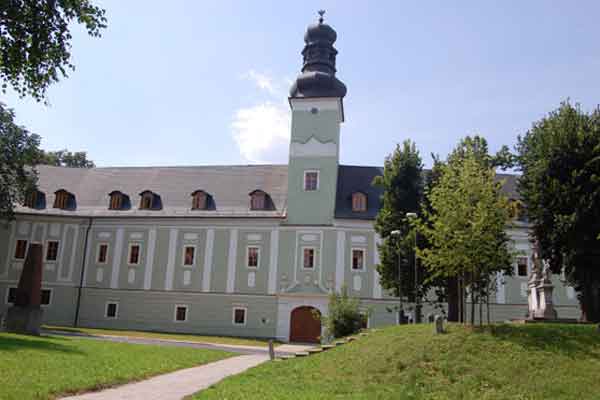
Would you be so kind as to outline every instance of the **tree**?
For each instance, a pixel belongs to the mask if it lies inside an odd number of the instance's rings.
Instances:
[[[421,158],[414,142],[407,140],[401,145],[397,145],[395,151],[387,157],[384,163],[383,175],[375,178],[373,185],[383,188],[382,205],[375,220],[375,231],[382,237],[382,242],[378,248],[380,256],[380,264],[376,267],[380,275],[380,282],[383,288],[391,290],[394,295],[400,297],[408,296],[414,302],[418,293],[425,293],[426,289],[420,287],[424,281],[424,274],[417,271],[419,279],[415,279],[414,257],[415,235],[406,213],[419,213],[423,192],[423,167]]]
[[[47,152],[42,150],[41,156],[39,162],[40,164],[76,168],[92,168],[96,166],[93,161],[87,159],[87,152],[71,152],[65,149],[53,152],[51,151]]]
[[[495,170],[491,165],[490,158],[483,156],[488,151],[481,146],[486,142],[482,138],[475,140],[466,137],[449,157],[447,164],[439,165],[440,175],[436,183],[426,194],[428,206],[422,208],[422,214],[418,221],[418,229],[427,240],[428,246],[417,250],[419,257],[427,269],[431,279],[457,279],[461,287],[460,294],[465,288],[471,295],[471,323],[474,323],[475,302],[479,299],[480,305],[489,293],[491,284],[497,273],[512,275],[512,254],[509,248],[510,240],[505,230],[510,218],[509,214],[510,206],[508,200],[501,192],[501,183],[495,180]]]
[[[579,105],[572,106],[568,101],[561,103],[559,108],[535,123],[524,137],[519,137],[517,146],[519,166],[522,172],[518,189],[525,204],[528,217],[532,225],[532,236],[538,241],[542,258],[548,260],[553,273],[560,273],[563,267],[568,281],[577,290],[582,312],[581,319],[590,321],[600,322],[600,107],[588,114],[582,111]]]
[[[99,37],[102,29],[106,27],[105,10],[93,5],[90,0],[5,0],[0,3],[0,78],[3,82],[2,88],[4,93],[9,83],[21,96],[30,95],[38,101],[44,99],[46,91],[49,85],[56,82],[62,77],[67,77],[67,70],[73,70],[75,66],[71,62],[71,40],[70,23],[74,21],[83,25],[90,36]]]
[[[3,149],[0,153],[0,219],[9,219],[13,217],[13,204],[18,203],[23,203],[26,195],[36,188],[37,178],[37,173],[29,166],[34,165],[39,156],[39,136],[30,133],[23,127],[17,125],[14,120],[14,114],[12,110],[6,108],[0,102],[0,149]]]
[[[369,312],[361,312],[359,299],[348,296],[347,288],[344,285],[339,293],[331,292],[329,296],[328,313],[326,316],[322,316],[318,313],[315,313],[314,318],[320,318],[325,328],[326,335],[330,338],[338,338],[350,335],[359,332],[364,325],[365,327]]]

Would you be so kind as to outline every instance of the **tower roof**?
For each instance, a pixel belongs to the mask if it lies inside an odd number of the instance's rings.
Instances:
[[[326,11],[322,10],[318,12],[320,16],[317,23],[309,25],[304,36],[305,45],[301,54],[303,55],[303,64],[302,71],[293,84],[290,90],[290,97],[295,98],[328,97],[336,97],[343,98],[346,94],[346,87],[340,80],[335,77],[336,70],[335,66],[336,62],[337,51],[333,45],[337,38],[335,30],[329,25],[324,22],[323,16]]]

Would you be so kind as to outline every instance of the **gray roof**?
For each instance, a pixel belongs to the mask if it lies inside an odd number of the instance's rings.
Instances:
[[[239,166],[146,167],[125,167],[84,169],[46,166],[38,166],[39,188],[46,196],[46,209],[36,210],[20,206],[15,211],[25,213],[60,215],[116,217],[128,216],[197,217],[257,217],[282,218],[286,216],[288,165],[245,165]],[[343,219],[374,219],[380,207],[381,189],[372,186],[373,178],[383,172],[383,167],[341,165],[338,172],[335,217]],[[275,209],[264,211],[249,210],[250,193],[258,188],[270,196]],[[55,192],[61,188],[75,195],[76,207],[73,211],[62,210],[52,208]],[[139,210],[139,193],[149,190],[159,195],[162,202],[162,210]],[[202,190],[210,194],[214,202],[214,210],[191,210],[192,192]],[[109,192],[120,191],[130,197],[132,207],[128,210],[109,210]],[[363,192],[368,196],[367,211],[363,213],[351,212],[351,195],[355,192]],[[498,174],[499,178],[505,180],[504,191],[511,198],[518,198],[516,187],[517,175]]]

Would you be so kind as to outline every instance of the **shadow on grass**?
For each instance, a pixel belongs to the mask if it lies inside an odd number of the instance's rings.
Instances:
[[[527,324],[521,325],[501,324],[476,329],[476,331],[490,333],[494,338],[515,343],[527,349],[531,349],[551,352],[572,357],[584,357],[600,359],[600,335],[595,331],[595,327],[590,325],[544,324]]]
[[[45,351],[51,351],[78,354],[83,354],[82,352],[70,346],[59,343],[57,341],[54,337],[50,340],[44,337],[36,337],[32,336],[31,338],[21,337],[11,334],[11,336],[6,336],[4,335],[0,336],[0,351],[14,351],[27,349]]]

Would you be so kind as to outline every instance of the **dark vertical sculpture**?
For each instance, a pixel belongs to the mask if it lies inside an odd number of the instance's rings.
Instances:
[[[40,306],[41,298],[42,266],[42,244],[31,244],[29,246],[17,290],[15,303],[8,311],[6,317],[6,330],[12,332],[39,335],[43,311]]]

